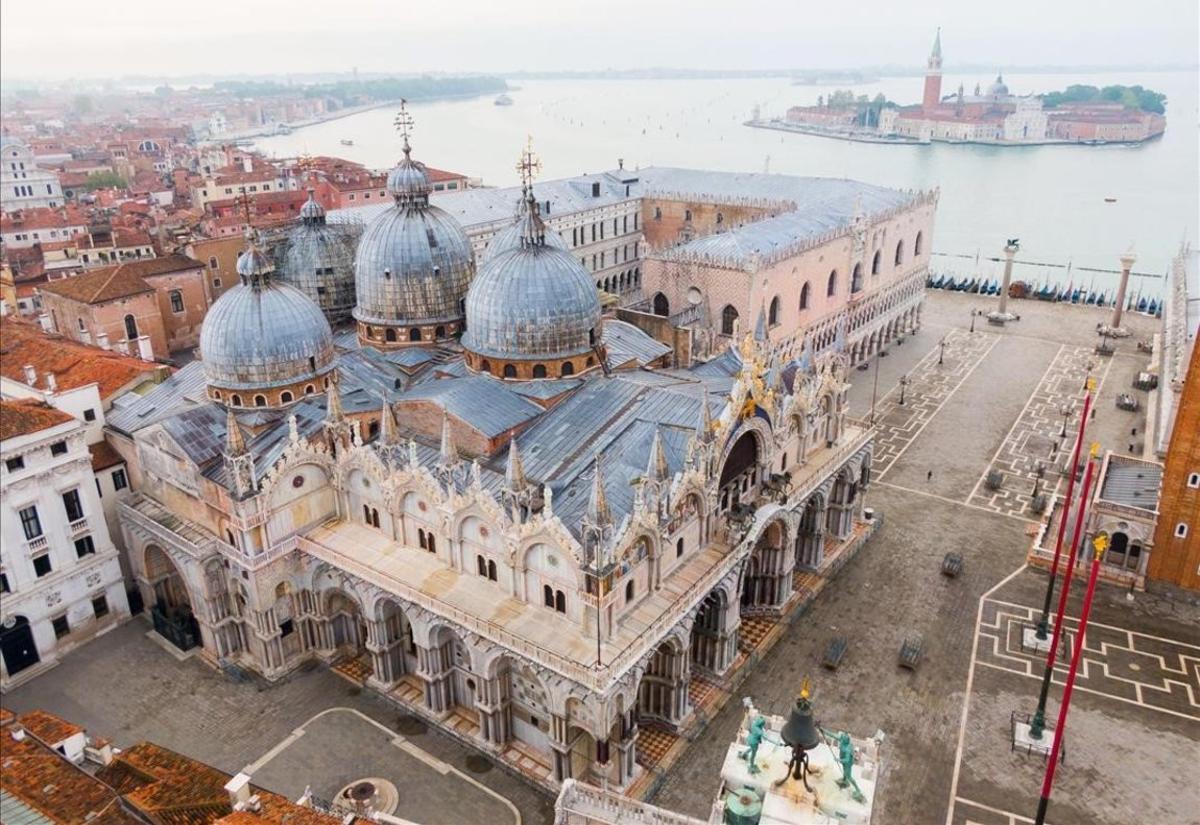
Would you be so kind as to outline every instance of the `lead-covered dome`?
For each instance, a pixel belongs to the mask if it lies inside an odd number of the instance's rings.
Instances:
[[[328,374],[334,367],[334,351],[330,326],[318,306],[297,289],[272,278],[273,265],[251,236],[247,250],[238,258],[237,267],[241,282],[219,298],[208,311],[201,330],[200,349],[211,398],[234,407],[275,407],[288,404],[303,395],[324,392]]]
[[[462,301],[474,273],[474,258],[470,241],[459,223],[445,211],[429,204],[430,182],[424,166],[410,158],[411,149],[405,139],[403,161],[389,174],[388,187],[395,204],[375,218],[367,227],[359,241],[355,262],[356,304],[352,314],[357,321],[359,341],[366,345],[392,347],[404,344],[432,342],[452,337],[461,330],[463,318]]]
[[[989,88],[987,94],[992,97],[1001,97],[1009,95],[1009,90],[1002,78],[1002,74],[998,74],[996,80]]]
[[[309,188],[309,198],[300,211],[300,222],[287,235],[277,274],[279,279],[297,288],[318,305],[332,326],[349,320],[355,303],[355,282],[354,267],[357,232],[352,225],[331,225],[327,223],[325,210],[315,199],[313,190]]]
[[[570,253],[545,242],[547,233],[532,198],[526,202],[527,213],[521,220],[522,231],[518,247],[497,253],[485,262],[471,286],[466,299],[467,330],[462,341],[472,368],[502,377],[526,379],[576,374],[597,365],[601,309],[599,295],[589,274]]]

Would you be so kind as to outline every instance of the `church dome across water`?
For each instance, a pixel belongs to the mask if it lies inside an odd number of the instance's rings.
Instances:
[[[277,277],[296,287],[319,306],[332,326],[349,320],[355,303],[355,279],[354,270],[356,233],[350,225],[327,225],[325,210],[315,199],[310,188],[309,198],[300,211],[300,222],[288,234]]]
[[[371,221],[360,239],[355,260],[356,305],[352,315],[357,321],[359,341],[365,345],[387,348],[445,340],[461,332],[463,321],[463,300],[474,273],[474,260],[471,242],[460,224],[443,210],[429,204],[431,184],[423,164],[412,160],[406,135],[403,159],[389,175],[388,188],[395,204]],[[402,110],[398,123],[408,115]]]
[[[334,369],[334,351],[331,329],[319,307],[296,288],[274,279],[272,263],[251,237],[247,250],[238,258],[237,269],[241,282],[215,302],[205,317],[200,338],[200,347],[210,398],[232,407],[243,408],[284,406],[306,395],[324,392],[329,373]]]

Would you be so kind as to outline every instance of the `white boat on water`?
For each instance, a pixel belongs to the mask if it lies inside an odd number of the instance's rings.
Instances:
[[[351,139],[341,139],[340,141],[341,145],[346,146],[353,146],[355,142]]]
[[[508,106],[513,105],[513,100],[508,94],[502,94],[494,99],[494,105],[499,106]]]

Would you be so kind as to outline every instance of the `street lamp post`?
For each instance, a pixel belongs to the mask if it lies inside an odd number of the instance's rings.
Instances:
[[[1033,499],[1036,499],[1040,493],[1040,486],[1044,476],[1045,471],[1045,467],[1042,462],[1038,462],[1036,469],[1036,476],[1032,494]]]
[[[1063,417],[1063,424],[1060,433],[1060,438],[1065,438],[1067,434],[1067,425],[1072,409],[1072,405],[1069,403],[1064,403],[1060,408],[1059,412]]]
[[[976,316],[979,314],[977,309],[972,309],[971,312],[970,332],[974,334],[975,328],[975,322]]]
[[[907,375],[900,377],[901,396],[900,394],[899,404],[904,406],[905,402],[905,392],[908,381]]]
[[[944,361],[944,353],[946,342],[945,336],[943,336],[939,343],[940,350],[939,351],[939,357],[938,364],[939,366],[943,365]]]

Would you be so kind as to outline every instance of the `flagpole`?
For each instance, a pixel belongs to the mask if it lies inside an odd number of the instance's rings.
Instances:
[[[1044,732],[1045,720],[1045,708],[1057,655],[1077,552],[1082,538],[1084,520],[1087,510],[1087,502],[1099,444],[1093,444],[1082,487],[1072,542],[1055,620],[1051,643],[1048,653],[1040,691],[1038,705],[1030,724],[1029,735],[1031,739],[1040,740]]]
[[[1100,560],[1108,544],[1108,537],[1103,533],[1095,537],[1093,544],[1094,552],[1088,584],[1076,633],[1074,649],[1059,711],[1054,740],[1044,778],[1041,795],[1034,825],[1044,825],[1066,722],[1078,667],[1082,655],[1087,625],[1094,596],[1100,565]]]

